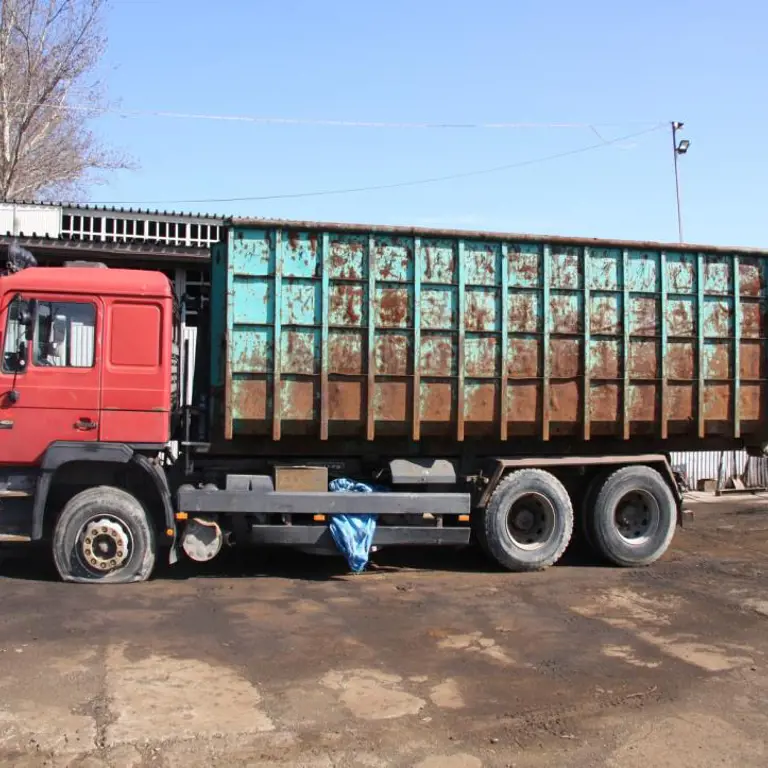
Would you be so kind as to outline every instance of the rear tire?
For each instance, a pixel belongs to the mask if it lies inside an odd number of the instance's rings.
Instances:
[[[622,567],[637,567],[649,565],[661,557],[669,547],[675,532],[677,517],[677,507],[672,491],[658,471],[646,466],[628,466],[614,472],[605,480],[596,496],[591,509],[586,509],[585,522],[589,538],[598,553],[611,562]]]
[[[481,516],[478,539],[489,556],[505,569],[512,571],[532,571],[545,569],[559,560],[567,547],[573,531],[573,512],[570,497],[561,482],[548,472],[534,469],[514,471],[501,482]]]
[[[590,526],[590,522],[598,493],[609,476],[612,472],[603,470],[591,479],[580,501],[578,519],[576,522],[575,530],[578,536],[590,552],[599,554],[592,537]]]
[[[120,584],[143,581],[149,578],[154,567],[156,550],[154,531],[143,505],[131,494],[119,488],[102,486],[86,490],[76,495],[65,505],[56,523],[53,538],[53,557],[58,572],[63,581],[86,583],[107,583]]]

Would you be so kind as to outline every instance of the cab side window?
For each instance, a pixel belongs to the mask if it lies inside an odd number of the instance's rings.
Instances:
[[[26,338],[28,329],[23,320],[28,320],[30,311],[29,302],[17,297],[9,304],[4,335],[2,369],[3,373],[20,373],[25,370],[27,359],[27,345]]]
[[[39,301],[37,305],[36,322],[33,351],[33,365],[44,367],[62,367],[89,368],[94,365],[95,355],[95,330],[96,312],[94,304],[73,302],[51,302]]]

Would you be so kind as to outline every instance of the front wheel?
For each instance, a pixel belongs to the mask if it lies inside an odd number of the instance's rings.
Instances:
[[[603,483],[594,499],[591,509],[586,510],[585,524],[589,532],[589,537],[596,550],[609,561],[617,565],[627,567],[645,566],[660,558],[668,548],[674,535],[677,519],[677,508],[675,499],[669,486],[658,472],[648,466],[628,466],[613,472]]]
[[[507,476],[495,491],[487,507],[481,514],[478,539],[488,554],[501,566],[512,571],[531,571],[544,569],[554,564],[563,554],[570,540],[573,529],[573,511],[570,497],[561,482],[548,472],[535,469],[526,469],[516,471]]]
[[[124,583],[144,581],[151,575],[155,560],[155,535],[143,505],[131,494],[119,488],[103,486],[86,490],[76,495],[66,504],[58,518],[53,534],[53,557],[58,572],[63,581],[88,583]]]

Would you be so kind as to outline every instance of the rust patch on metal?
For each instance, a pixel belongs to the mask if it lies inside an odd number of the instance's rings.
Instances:
[[[705,419],[712,421],[728,421],[732,414],[730,393],[731,389],[729,384],[725,383],[707,383],[705,387],[704,398],[704,413]]]
[[[364,252],[362,242],[358,239],[331,239],[330,244],[330,254],[329,263],[331,278],[336,279],[344,279],[361,280],[364,274]]]
[[[706,374],[707,378],[718,379],[730,379],[732,375],[731,368],[731,353],[732,345],[728,342],[708,342],[706,346]]]
[[[330,287],[329,305],[330,304],[329,320],[331,324],[343,326],[361,326],[363,315],[363,305],[364,289],[362,285],[348,284],[341,284]]]
[[[541,319],[539,309],[540,304],[538,295],[533,292],[514,292],[509,294],[507,307],[509,332],[522,333],[537,333],[540,329]]]
[[[450,382],[426,382],[422,381],[422,387],[421,414],[422,422],[450,423],[452,418],[454,385]]]
[[[619,377],[620,373],[620,366],[619,343],[617,340],[607,340],[599,339],[591,341],[590,358],[590,378],[599,379],[615,379]]]
[[[329,420],[335,421],[362,422],[364,414],[363,399],[364,385],[362,381],[354,381],[331,379],[328,383],[328,398]]]
[[[496,266],[498,259],[498,247],[493,245],[480,243],[468,243],[465,249],[466,281],[467,285],[484,286],[492,286],[496,284]]]
[[[267,411],[268,395],[268,382],[266,378],[244,380],[240,379],[232,382],[233,420],[250,420],[266,422],[268,415]]]
[[[592,297],[590,312],[590,325],[591,333],[596,334],[618,334],[621,330],[619,300],[618,296],[608,296],[598,295]]]
[[[408,337],[403,334],[383,333],[377,335],[375,339],[375,371],[377,375],[407,376],[409,372],[410,346]]]
[[[579,306],[578,296],[573,295],[556,294],[550,297],[549,305],[550,321],[550,326],[553,333],[570,333],[575,334],[580,333],[583,327],[583,322]]]
[[[677,258],[669,257],[667,261],[668,281],[668,291],[674,293],[692,293],[695,283],[695,267],[693,261],[690,257],[683,260]]]
[[[550,368],[551,376],[555,378],[569,378],[579,376],[582,370],[582,341],[575,339],[551,338],[550,343]]]
[[[510,382],[508,389],[508,413],[510,422],[531,423],[536,423],[538,419],[541,386],[535,382]],[[514,428],[510,424],[510,429]]]
[[[495,377],[499,368],[498,356],[499,338],[492,336],[484,336],[480,337],[468,337],[465,341],[465,374],[470,377]]]
[[[377,303],[378,318],[377,325],[387,328],[407,327],[410,323],[410,305],[408,292],[407,288],[400,288],[380,287],[377,292]]]
[[[314,332],[291,330],[284,330],[283,337],[282,371],[286,373],[313,375],[319,371],[319,361],[315,354],[315,336]]]
[[[669,406],[668,412],[670,420],[683,421],[692,421],[694,417],[694,386],[691,384],[670,384],[667,389]]]
[[[437,336],[422,337],[421,350],[421,362],[420,366],[422,376],[450,376],[455,375],[455,360],[454,345],[451,337]]]
[[[656,341],[640,341],[634,340],[630,343],[629,354],[629,373],[631,378],[642,379],[653,379],[657,377],[659,373],[658,344]]]
[[[411,240],[398,237],[394,237],[378,241],[374,247],[376,274],[377,280],[388,281],[408,281],[413,265],[413,258]]]
[[[611,422],[617,430],[617,423],[619,418],[620,388],[618,384],[608,383],[594,384],[591,389],[590,400],[590,415],[592,422]]]
[[[299,380],[283,378],[281,382],[281,395],[282,411],[281,418],[285,421],[301,421],[313,423],[315,419],[315,408],[317,397],[315,381]]]
[[[659,334],[659,314],[657,310],[658,304],[657,300],[653,297],[633,297],[630,302],[630,322],[631,331],[634,335],[649,336],[655,336]]]
[[[766,388],[764,384],[742,384],[741,391],[741,401],[740,410],[742,421],[764,422],[765,418],[763,415],[764,411],[763,407],[766,397]]]
[[[741,316],[742,320],[741,327],[742,337],[749,338],[758,338],[766,336],[766,319],[765,306],[762,301],[745,301],[741,303]]]
[[[429,283],[448,284],[454,282],[456,266],[455,261],[455,254],[452,242],[446,241],[424,240],[422,244],[422,251],[424,258],[424,264],[423,281]]]
[[[680,300],[670,299],[667,304],[666,313],[668,325],[668,335],[671,337],[689,337],[693,336],[695,332],[694,313],[694,306],[693,301],[687,300]]]
[[[551,422],[572,423],[580,421],[579,415],[581,398],[579,381],[575,379],[571,381],[565,381],[551,382],[549,390],[549,413]]]
[[[756,297],[761,295],[765,290],[765,274],[764,263],[762,259],[758,259],[746,257],[741,257],[739,264],[739,287],[741,296],[749,296]]]
[[[496,294],[490,291],[471,289],[465,293],[465,329],[471,332],[495,330],[497,326],[496,315]]]
[[[409,396],[410,388],[409,383],[402,381],[376,381],[375,414],[377,422],[405,422],[409,413]]]
[[[448,330],[456,327],[457,317],[457,310],[451,294],[445,289],[422,288],[421,297],[421,329],[444,329]]]
[[[581,284],[581,273],[579,261],[579,249],[575,248],[555,248],[551,254],[551,284],[553,288],[566,289],[578,289]]]
[[[726,301],[722,300],[713,300],[709,299],[704,306],[705,311],[704,320],[704,332],[706,337],[727,337],[729,334],[729,329],[731,325],[731,311]]]
[[[508,376],[516,378],[534,378],[539,376],[540,368],[539,340],[535,338],[510,337],[508,341],[508,350],[506,360]]]
[[[690,380],[694,378],[695,364],[696,359],[695,352],[695,346],[693,342],[687,341],[683,342],[669,342],[667,352],[666,361],[667,379]]]
[[[658,401],[657,392],[657,387],[654,383],[632,384],[629,390],[629,417],[631,422],[649,422],[654,425],[658,417],[657,412],[657,405]]]
[[[358,332],[351,332],[333,331],[329,334],[328,345],[328,354],[329,374],[360,374],[364,373],[363,364],[363,350],[362,335]]]
[[[756,341],[742,341],[740,348],[740,377],[743,379],[751,379],[766,378],[766,362],[762,344]]]
[[[508,272],[510,285],[517,287],[535,288],[539,286],[541,271],[540,265],[541,257],[540,252],[522,251],[519,245],[510,245],[508,249]]]
[[[474,384],[466,386],[465,401],[465,421],[469,427],[472,422],[490,423],[495,420],[497,412],[496,398],[497,392],[496,384],[492,383]]]
[[[704,260],[704,292],[709,294],[713,293],[722,294],[732,292],[731,269],[731,260],[721,255],[715,255],[707,254]]]

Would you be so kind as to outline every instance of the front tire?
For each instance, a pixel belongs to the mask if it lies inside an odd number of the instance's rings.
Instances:
[[[661,557],[669,547],[675,532],[677,517],[677,506],[670,487],[656,470],[646,466],[628,466],[614,472],[605,480],[596,496],[592,508],[586,511],[586,525],[590,539],[597,552],[609,561],[623,567],[637,567],[649,565]]]
[[[70,582],[123,584],[148,580],[153,569],[156,555],[155,534],[143,505],[131,494],[119,488],[102,486],[86,490],[76,495],[66,504],[58,518],[53,534],[53,553],[55,565],[62,580]]]
[[[513,472],[504,479],[492,496],[487,508],[483,511],[480,522],[481,533],[478,538],[486,552],[500,565],[509,571],[533,571],[545,569],[557,562],[565,551],[572,535],[574,515],[570,498],[561,482],[548,472],[534,469],[525,469]]]

